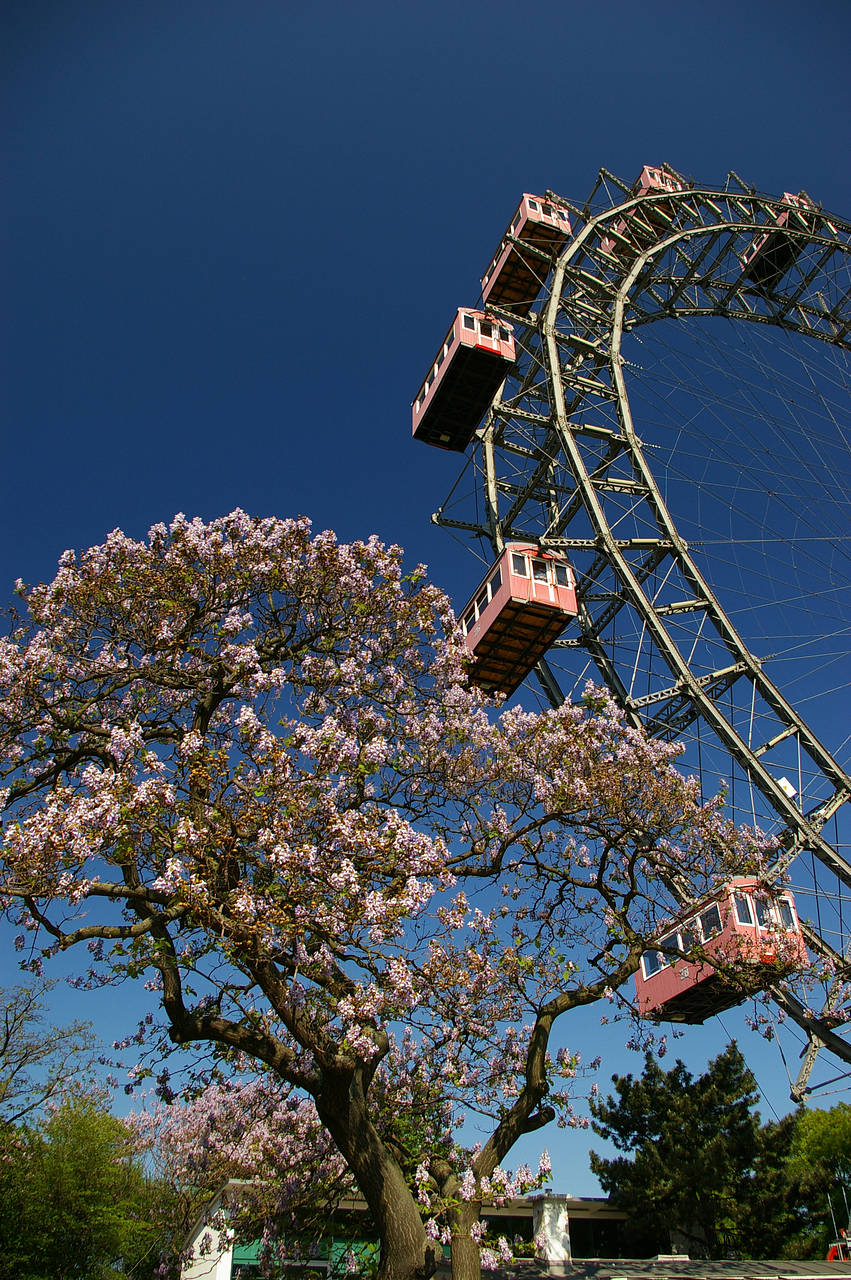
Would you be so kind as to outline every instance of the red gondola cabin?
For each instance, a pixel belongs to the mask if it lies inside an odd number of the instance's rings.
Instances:
[[[797,194],[785,192],[782,199],[789,209],[779,211],[774,218],[775,229],[768,230],[757,235],[741,258],[743,278],[752,281],[759,289],[773,289],[794,263],[804,246],[804,240],[789,235],[785,228],[794,227],[808,230],[812,223],[800,210],[812,210],[816,207],[804,191]]]
[[[566,243],[571,234],[571,226],[567,210],[553,202],[525,192],[520,204],[481,282],[483,302],[504,307],[520,315],[526,315],[540,290],[548,269],[547,263],[533,254],[523,252],[526,244],[550,254],[554,253]]]
[[[470,680],[490,692],[513,693],[558,636],[569,619],[578,614],[573,571],[566,560],[527,544],[509,543],[460,615],[467,649],[474,660]]]
[[[631,211],[627,218],[619,220],[612,229],[612,234],[601,239],[601,250],[610,255],[615,255],[624,238],[628,236],[634,253],[634,242],[645,247],[657,239],[658,232],[670,229],[674,211],[672,205],[665,201],[659,201]],[[686,190],[687,186],[685,180],[664,169],[645,165],[632,187],[632,197],[640,197],[664,191],[675,192]]]
[[[506,374],[517,358],[511,326],[489,319],[482,311],[460,308],[450,329],[412,406],[412,433],[415,439],[449,450],[463,452],[467,447]]]
[[[645,953],[635,977],[638,1012],[659,1020],[698,1024],[766,988],[792,969],[807,966],[808,958],[791,892],[768,892],[755,877],[735,877],[720,890],[673,923],[658,943],[659,948],[689,952],[699,945],[709,958],[718,957],[718,970],[709,961],[698,963],[655,949]],[[736,965],[735,974],[721,972],[722,965]]]

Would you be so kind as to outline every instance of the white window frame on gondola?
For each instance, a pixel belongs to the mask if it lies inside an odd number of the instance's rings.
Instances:
[[[495,571],[482,586],[473,602],[468,607],[461,620],[462,631],[466,636],[472,630],[475,624],[502,585],[501,567],[497,566]]]
[[[773,900],[741,890],[734,890],[732,897],[736,920],[740,926],[766,931],[798,932],[798,924],[794,908],[789,898],[783,895]],[[661,940],[658,946],[687,953],[697,946],[705,943],[722,932],[723,924],[719,903],[712,903],[695,916],[685,921],[674,931]],[[641,961],[642,974],[646,980],[674,963],[677,958],[655,948],[643,954]]]

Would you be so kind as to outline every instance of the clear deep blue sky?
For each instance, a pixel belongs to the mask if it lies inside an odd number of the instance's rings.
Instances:
[[[770,194],[804,188],[829,210],[850,214],[848,58],[851,12],[846,0],[736,0],[652,0],[585,5],[569,0],[322,3],[311,7],[280,0],[148,0],[143,6],[106,0],[6,0],[5,20],[3,331],[3,497],[0,506],[0,598],[18,574],[32,582],[51,574],[61,550],[97,542],[116,524],[135,536],[178,510],[210,517],[240,506],[253,513],[307,514],[347,538],[373,532],[404,545],[449,589],[463,596],[471,576],[453,541],[427,521],[458,469],[450,456],[410,442],[409,403],[457,305],[475,303],[479,278],[521,192],[553,188],[581,203],[602,165],[629,179],[645,164],[666,161],[702,182],[721,185],[729,167]],[[559,1188],[589,1191],[584,1139],[550,1136]],[[761,1081],[781,1111],[788,1105],[779,1060],[761,1049],[752,1051]],[[691,1034],[685,1054],[696,1070],[724,1044],[715,1025]],[[610,1069],[641,1069],[621,1052]],[[593,1054],[594,1022],[578,1034]]]

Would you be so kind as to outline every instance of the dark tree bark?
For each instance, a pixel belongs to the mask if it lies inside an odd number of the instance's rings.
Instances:
[[[386,1147],[369,1118],[366,1095],[367,1082],[363,1068],[335,1073],[323,1072],[322,1083],[315,1097],[318,1114],[345,1158],[367,1203],[382,1243],[382,1252],[378,1280],[425,1280],[434,1275],[440,1255],[440,1248],[428,1239],[420,1213],[400,1167]]]
[[[480,1248],[471,1235],[471,1230],[479,1220],[481,1209],[481,1202],[461,1203],[450,1215],[450,1224],[452,1232],[451,1257],[452,1269],[452,1280],[481,1280],[482,1273],[481,1266]]]

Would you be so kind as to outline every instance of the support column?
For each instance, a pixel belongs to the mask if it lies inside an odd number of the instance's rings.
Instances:
[[[571,1253],[568,1208],[567,1209],[568,1196],[551,1193],[544,1193],[530,1197],[533,1205],[533,1225],[536,1244],[536,1256],[550,1263],[562,1263],[571,1261]]]

